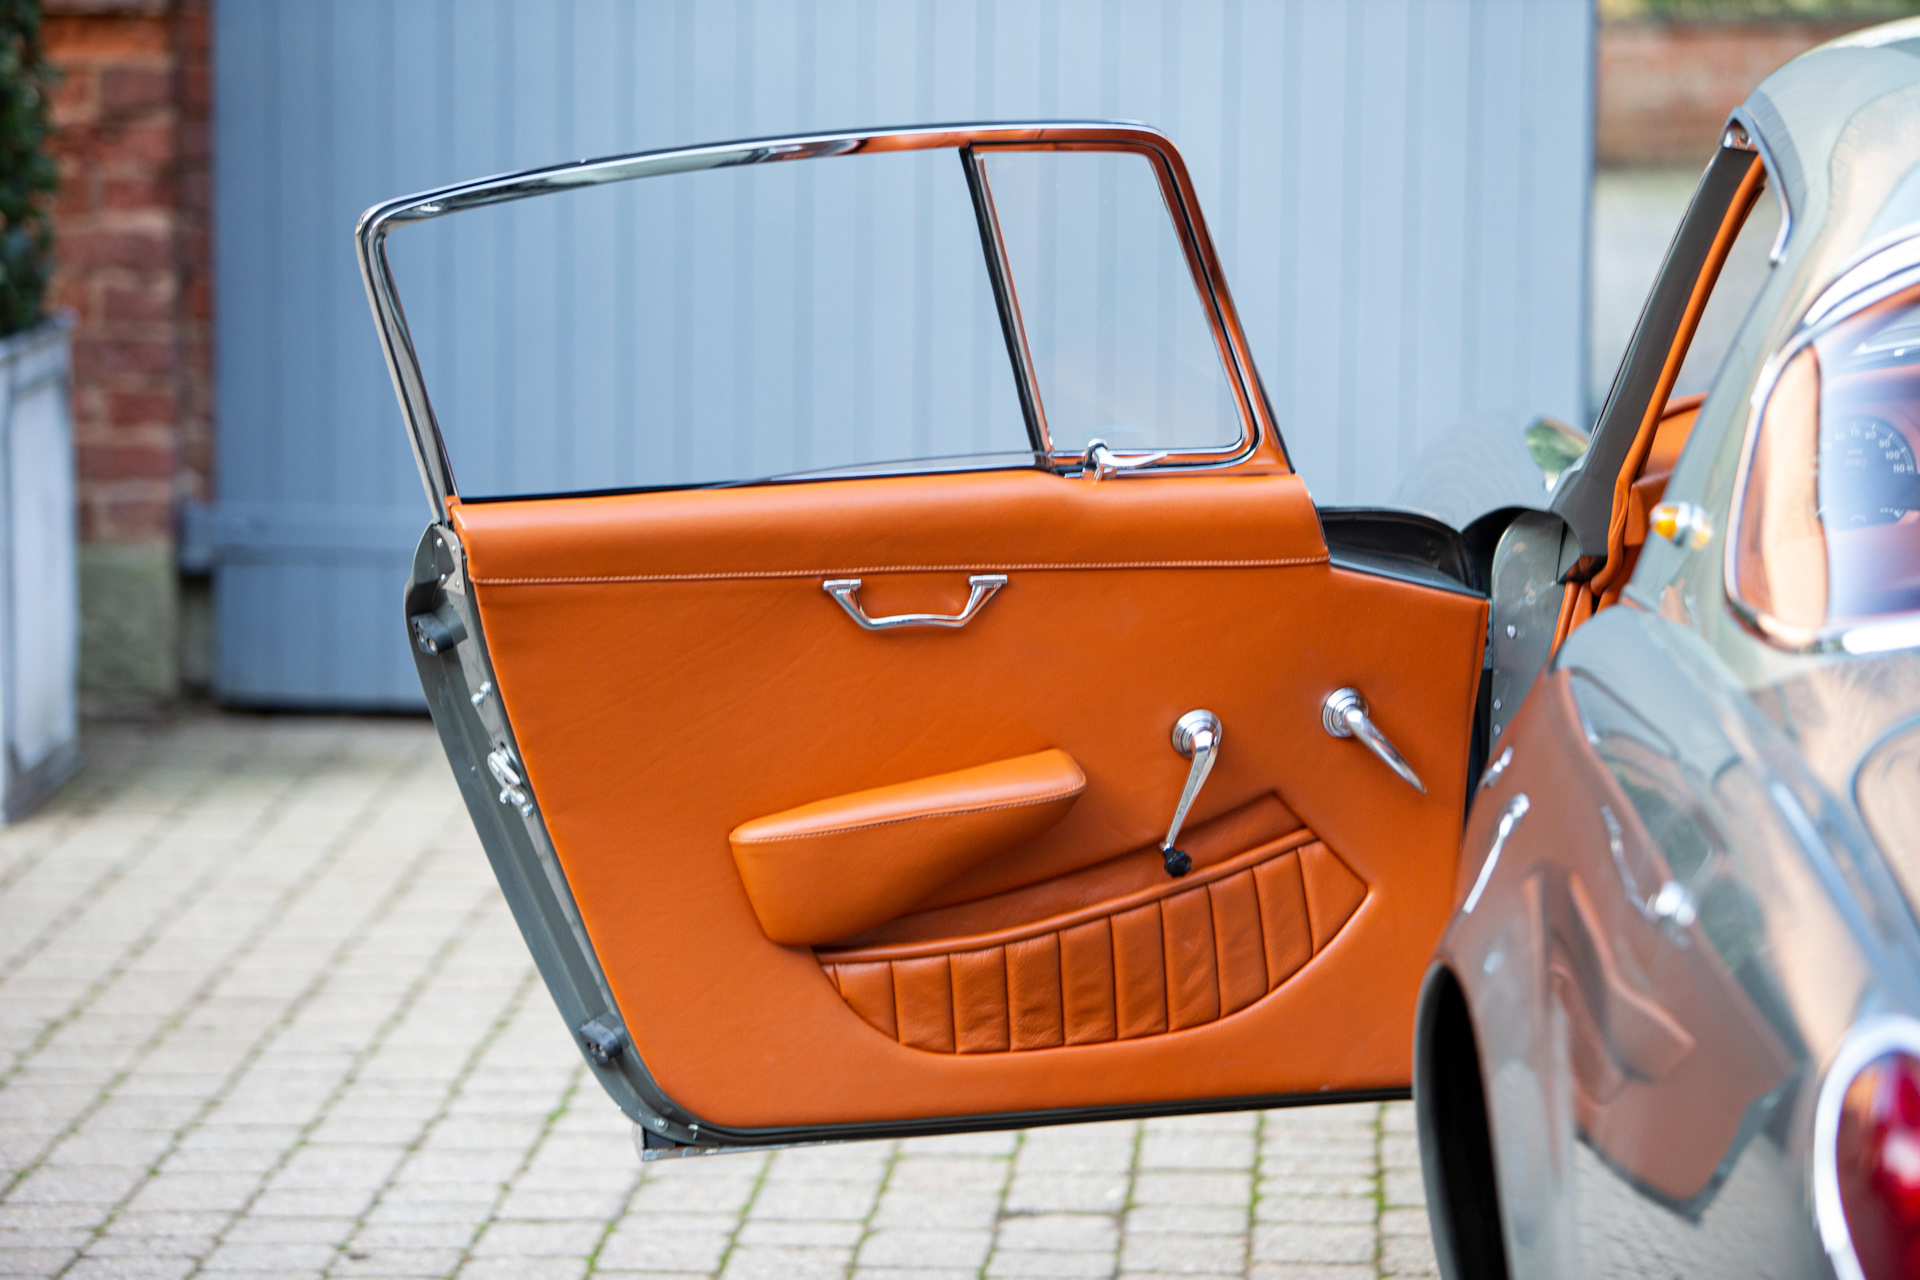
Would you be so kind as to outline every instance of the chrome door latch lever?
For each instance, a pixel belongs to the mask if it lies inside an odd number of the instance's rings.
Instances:
[[[1323,706],[1323,726],[1330,735],[1339,738],[1356,738],[1397,775],[1422,795],[1427,793],[1426,787],[1402,755],[1370,719],[1368,703],[1357,689],[1346,687],[1330,693]]]
[[[1191,760],[1192,764],[1166,836],[1160,846],[1166,872],[1175,878],[1185,876],[1192,868],[1192,858],[1175,845],[1191,805],[1204,784],[1216,759],[1222,735],[1222,726],[1219,717],[1209,710],[1197,709],[1180,716],[1172,730],[1172,745],[1179,754]]]

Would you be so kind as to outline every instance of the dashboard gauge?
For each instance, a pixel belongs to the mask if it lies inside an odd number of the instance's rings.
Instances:
[[[1857,415],[1838,418],[1823,425],[1820,445],[1818,483],[1819,514],[1824,524],[1837,528],[1854,528],[1891,523],[1920,505],[1920,470],[1912,446],[1896,427],[1878,418]]]

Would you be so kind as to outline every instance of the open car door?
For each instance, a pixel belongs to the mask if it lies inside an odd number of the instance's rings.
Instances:
[[[603,1084],[654,1149],[751,1145],[1405,1093],[1417,984],[1451,906],[1487,613],[1444,529],[1407,516],[1320,513],[1288,463],[1182,161],[1166,137],[1138,124],[977,125],[783,138],[583,162],[430,192],[371,209],[357,232],[364,278],[434,512],[406,598],[407,623],[432,713],[485,847],[557,1005]],[[512,343],[497,333],[496,314],[525,324]]]

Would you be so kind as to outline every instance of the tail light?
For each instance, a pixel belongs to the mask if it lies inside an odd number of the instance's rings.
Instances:
[[[1816,1114],[1814,1190],[1822,1242],[1841,1280],[1920,1280],[1920,1023],[1906,1018],[1882,1018],[1858,1028],[1837,1057],[1824,1082]]]

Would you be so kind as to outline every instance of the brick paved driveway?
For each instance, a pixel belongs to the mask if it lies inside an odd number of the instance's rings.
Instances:
[[[587,1076],[525,954],[425,722],[201,716],[162,728],[94,727],[86,773],[43,814],[0,835],[0,1275],[95,1277],[359,1276],[566,1277],[670,1273],[777,1277],[1258,1276],[1272,1280],[1432,1273],[1409,1108],[1362,1106],[1085,1126],[663,1162],[640,1169],[623,1119]]]

